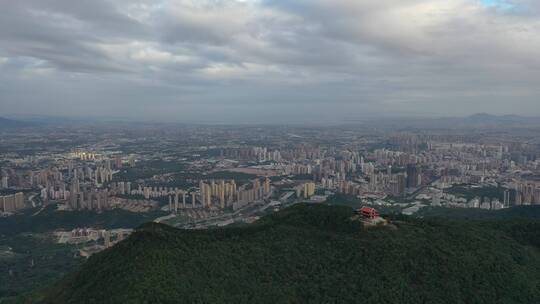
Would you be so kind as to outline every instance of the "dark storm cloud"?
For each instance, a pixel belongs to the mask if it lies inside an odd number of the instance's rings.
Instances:
[[[256,116],[271,117],[260,113],[282,113],[287,110],[304,112],[303,118],[322,117],[326,111],[329,118],[391,111],[412,113],[466,114],[478,111],[540,115],[540,108],[537,101],[540,94],[536,81],[540,76],[540,58],[536,55],[540,45],[540,6],[533,0],[511,1],[511,5],[487,4],[478,0],[390,0],[368,1],[344,0],[266,0],[238,1],[164,0],[160,1],[96,0],[19,0],[4,4],[0,13],[0,79],[4,88],[0,93],[0,107],[17,114],[38,109],[42,114],[54,109],[68,115],[77,115],[83,107],[86,115],[109,115],[112,108],[133,117],[164,118],[170,120],[201,118]]]

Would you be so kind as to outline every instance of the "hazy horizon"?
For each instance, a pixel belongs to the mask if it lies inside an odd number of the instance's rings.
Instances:
[[[379,115],[375,114],[343,119],[318,119],[310,118],[304,120],[287,116],[276,119],[271,117],[267,119],[245,118],[240,118],[236,120],[231,120],[226,117],[223,119],[199,120],[195,119],[164,119],[133,117],[105,116],[79,116],[31,115],[26,114],[20,115],[6,115],[0,116],[0,119],[8,119],[21,122],[38,123],[38,125],[45,124],[45,125],[62,123],[71,124],[94,124],[98,123],[109,124],[130,124],[157,125],[162,124],[204,126],[218,125],[231,126],[239,125],[254,126],[261,125],[274,126],[332,126],[361,125],[377,123],[378,127],[401,122],[410,123],[417,126],[425,122],[424,127],[448,127],[450,123],[467,123],[461,127],[472,124],[477,127],[482,125],[487,122],[491,125],[495,124],[500,125],[511,121],[513,123],[531,123],[536,124],[540,123],[540,117],[534,116],[507,114],[497,115],[485,112],[459,116],[453,115],[435,115],[431,116],[411,115],[400,115],[400,113],[391,113]]]

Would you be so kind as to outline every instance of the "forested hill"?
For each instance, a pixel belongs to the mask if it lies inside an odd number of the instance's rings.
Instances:
[[[91,257],[80,271],[69,276],[55,286],[34,298],[33,302],[56,303],[490,303],[540,303],[540,254],[539,250],[540,222],[534,220],[493,222],[431,220],[402,217],[394,220],[395,228],[375,228],[363,231],[359,224],[350,220],[352,210],[346,207],[331,207],[323,205],[296,205],[265,218],[250,226],[200,231],[185,231],[154,223],[144,225],[126,240],[110,249]]]

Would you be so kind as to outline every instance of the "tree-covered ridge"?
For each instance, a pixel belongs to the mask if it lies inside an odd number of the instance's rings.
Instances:
[[[393,219],[397,229],[381,228],[363,230],[358,223],[350,221],[352,209],[345,207],[331,207],[323,205],[297,205],[267,217],[250,226],[198,231],[185,231],[154,223],[143,225],[126,240],[111,248],[90,258],[80,271],[71,275],[33,301],[48,303],[536,303],[540,302],[540,284],[539,221],[487,221],[433,220],[406,218]]]

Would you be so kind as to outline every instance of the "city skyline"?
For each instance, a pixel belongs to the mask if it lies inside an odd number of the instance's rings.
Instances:
[[[121,117],[128,120],[180,122],[250,122],[338,122],[372,116],[409,117],[459,117],[479,113],[540,116],[538,101],[540,93],[535,81],[540,75],[535,51],[540,43],[539,19],[540,5],[530,0],[499,1],[491,0],[431,0],[362,2],[352,1],[193,1],[179,0],[159,1],[116,1],[104,0],[85,2],[24,0],[6,4],[0,14],[0,109],[3,116],[33,115],[98,118]]]

